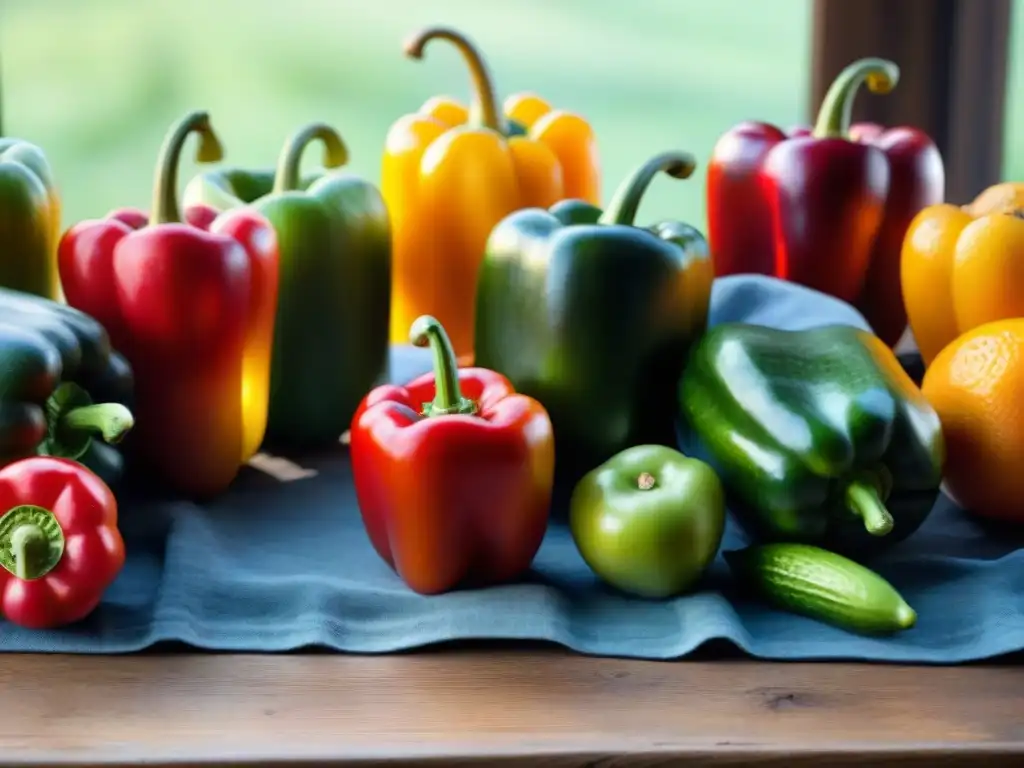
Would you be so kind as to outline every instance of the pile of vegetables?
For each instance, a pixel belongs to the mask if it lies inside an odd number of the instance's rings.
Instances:
[[[439,97],[398,119],[384,140],[381,188],[344,171],[350,150],[333,126],[313,122],[287,138],[274,170],[216,167],[191,178],[178,202],[178,166],[187,141],[196,137],[199,163],[219,163],[226,154],[207,111],[191,112],[171,127],[158,153],[151,208],[125,208],[61,231],[59,194],[41,149],[11,138],[0,142],[0,461],[0,604],[6,618],[31,627],[59,626],[90,612],[124,563],[115,495],[123,476],[187,499],[208,500],[228,491],[242,466],[259,451],[344,450],[338,439],[347,430],[356,494],[371,545],[412,589],[423,594],[515,581],[529,568],[548,528],[555,483],[573,484],[568,523],[583,560],[610,586],[644,599],[662,599],[696,589],[720,550],[728,508],[753,543],[723,555],[739,585],[780,607],[865,632],[892,632],[914,626],[915,612],[869,565],[872,558],[914,534],[934,506],[949,463],[971,463],[970,440],[945,428],[965,406],[938,382],[920,390],[891,351],[910,323],[930,366],[983,323],[1017,317],[1021,291],[1007,292],[996,278],[1001,253],[1024,242],[1024,224],[1013,196],[988,196],[963,209],[943,203],[943,163],[932,141],[918,130],[849,124],[858,87],[889,93],[900,74],[892,62],[868,58],[848,66],[828,92],[814,128],[783,131],[766,123],[744,123],[723,134],[708,165],[708,232],[676,220],[641,226],[635,219],[646,188],[661,178],[688,179],[698,162],[675,148],[651,153],[602,205],[596,134],[586,120],[527,93],[499,102],[482,54],[458,31],[434,26],[410,38],[405,53],[419,59],[431,41],[444,40],[463,53],[475,85],[470,107]],[[844,326],[787,331],[738,322],[707,327],[713,280],[737,273],[766,274],[825,292],[862,310],[875,333]],[[390,343],[429,347],[434,370],[406,385],[385,384]],[[302,177],[299,161],[314,142],[323,146],[323,171]],[[705,452],[701,459],[678,451],[677,429],[689,430]]]

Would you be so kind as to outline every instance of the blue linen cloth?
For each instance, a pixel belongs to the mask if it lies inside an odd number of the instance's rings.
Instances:
[[[1024,546],[1021,534],[987,528],[943,498],[922,530],[878,563],[878,570],[901,590],[920,615],[916,628],[886,639],[860,637],[798,616],[782,613],[736,596],[720,555],[697,593],[662,602],[626,598],[601,585],[582,562],[563,523],[553,522],[530,575],[520,584],[428,597],[413,595],[371,549],[360,521],[344,448],[337,453],[273,471],[277,476],[247,468],[229,494],[203,507],[179,500],[123,503],[120,517],[129,555],[123,572],[91,618],[60,631],[35,632],[0,623],[0,649],[8,651],[114,653],[137,651],[160,641],[180,641],[199,648],[246,651],[283,651],[316,645],[346,652],[391,652],[445,641],[493,638],[553,641],[582,653],[655,659],[679,659],[711,640],[727,640],[753,656],[768,659],[838,659],[936,663],[976,660],[1024,649]],[[768,278],[742,276],[716,281],[710,322],[744,321],[791,329],[839,323],[868,327],[856,310],[827,296]],[[430,367],[425,351],[398,347],[392,355],[392,380],[404,381]],[[722,546],[730,550],[746,543],[741,532],[730,523]]]

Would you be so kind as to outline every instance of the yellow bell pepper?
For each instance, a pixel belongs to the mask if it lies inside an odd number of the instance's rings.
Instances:
[[[940,204],[924,208],[910,224],[904,240],[901,257],[901,286],[909,323],[924,361],[928,365],[945,346],[962,334],[990,321],[1024,316],[1024,185],[1004,183],[986,189],[969,205]]]
[[[393,254],[390,336],[393,343],[407,343],[409,326],[420,315],[433,315],[445,327],[458,356],[472,355],[477,273],[491,229],[505,216],[523,207],[548,207],[567,197],[600,204],[600,176],[595,136],[589,124],[576,114],[554,109],[534,94],[517,94],[508,98],[499,112],[491,77],[480,53],[466,37],[450,28],[430,27],[412,36],[405,45],[406,55],[420,60],[427,42],[438,38],[453,44],[464,57],[474,83],[474,96],[469,109],[450,97],[433,97],[417,112],[401,117],[388,132],[382,166],[382,192],[392,220]]]

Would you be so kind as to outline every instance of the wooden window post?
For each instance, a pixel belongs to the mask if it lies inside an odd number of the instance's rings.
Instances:
[[[925,130],[934,138],[944,158],[946,170],[946,200],[961,204],[971,201],[977,193],[1001,178],[1011,10],[1011,0],[814,0],[813,74],[811,92],[812,116],[834,77],[852,60],[875,55],[895,61],[901,69],[901,81],[894,92],[885,96],[863,94],[854,107],[855,118],[889,125],[908,124]]]

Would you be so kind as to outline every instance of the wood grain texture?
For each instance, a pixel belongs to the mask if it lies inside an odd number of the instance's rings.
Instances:
[[[4,655],[0,667],[0,764],[7,768],[48,765],[92,767],[273,766],[523,766],[611,768],[669,766],[913,766],[926,767],[1024,765],[1024,666],[945,668],[816,664],[764,664],[742,661],[660,663],[588,658],[553,650],[473,650],[378,657],[325,655],[256,656],[175,654],[116,657]]]

